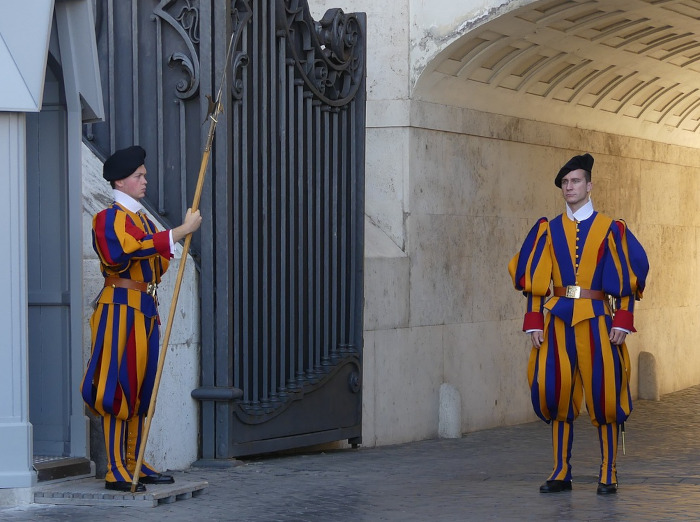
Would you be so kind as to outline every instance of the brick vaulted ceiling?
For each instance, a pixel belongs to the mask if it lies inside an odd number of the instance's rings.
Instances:
[[[480,110],[695,147],[700,145],[700,0],[550,0],[530,4],[470,30],[451,44],[428,65],[416,85],[415,96],[419,99]]]

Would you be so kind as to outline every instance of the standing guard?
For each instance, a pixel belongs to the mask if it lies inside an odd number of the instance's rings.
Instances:
[[[143,436],[145,419],[151,400],[158,363],[160,323],[157,306],[157,288],[172,256],[174,244],[200,227],[202,219],[198,211],[188,211],[182,226],[160,232],[144,212],[139,200],[145,196],[147,183],[144,163],[146,151],[138,145],[115,152],[104,164],[103,177],[110,182],[114,192],[114,204],[93,216],[93,247],[98,254],[105,283],[96,301],[96,306],[90,321],[92,333],[91,354],[81,388],[83,399],[92,410],[102,417],[107,458],[106,490],[130,491]],[[145,462],[140,470],[136,492],[146,491],[144,484],[168,484],[174,481],[172,476],[159,473]]]
[[[571,158],[560,170],[555,179],[566,203],[566,212],[549,221],[542,217],[530,231],[519,253],[510,261],[509,270],[515,287],[527,297],[527,306],[523,330],[530,334],[533,346],[528,365],[528,377],[534,411],[544,422],[551,423],[554,464],[552,472],[540,489],[543,494],[572,490],[572,475],[570,461],[573,438],[573,421],[579,414],[584,396],[592,424],[598,428],[602,461],[599,474],[597,494],[617,493],[616,459],[619,429],[632,411],[630,387],[630,360],[625,341],[627,334],[634,332],[633,317],[634,302],[642,297],[649,266],[644,249],[622,220],[614,220],[594,210],[590,195],[592,188],[591,175],[594,159],[589,153]],[[615,318],[605,296],[610,296],[616,307]]]

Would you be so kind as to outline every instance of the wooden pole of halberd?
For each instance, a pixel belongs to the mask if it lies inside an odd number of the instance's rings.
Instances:
[[[187,234],[185,238],[182,255],[176,280],[160,355],[152,394],[142,435],[142,440],[132,481],[131,493],[134,493],[138,484],[140,472],[142,466],[151,423],[155,409],[158,391],[175,313],[186,262],[191,242],[191,234]],[[221,111],[221,106],[217,99],[215,107],[210,116],[211,121],[206,146],[202,158],[195,192],[191,209],[193,213],[198,209],[207,168],[217,121],[216,117]]]

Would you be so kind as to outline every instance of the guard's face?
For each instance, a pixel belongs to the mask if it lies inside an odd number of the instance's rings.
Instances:
[[[582,169],[571,171],[562,178],[561,187],[564,198],[571,209],[575,211],[582,206],[588,201],[589,195],[592,188],[592,183],[586,180],[586,172]]]
[[[144,197],[146,193],[146,188],[147,184],[146,175],[147,174],[145,166],[141,165],[129,176],[121,180],[115,181],[115,188],[125,193],[135,199],[138,200]]]

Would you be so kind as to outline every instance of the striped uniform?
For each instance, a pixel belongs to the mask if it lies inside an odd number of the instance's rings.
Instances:
[[[98,297],[95,310],[90,321],[92,333],[92,350],[81,387],[82,398],[92,410],[103,417],[105,439],[108,457],[108,481],[131,481],[131,476],[125,468],[134,449],[138,452],[138,444],[129,442],[129,455],[124,455],[127,439],[138,439],[150,402],[157,370],[159,345],[159,321],[156,298],[144,292],[130,288],[104,287]],[[144,214],[131,212],[115,202],[111,207],[99,212],[93,219],[93,247],[100,257],[102,275],[158,284],[168,267],[170,256],[170,231],[159,232],[154,224]],[[133,472],[135,462],[129,466]],[[152,470],[146,466],[146,474]]]
[[[608,335],[613,326],[633,331],[633,309],[635,300],[641,298],[648,270],[648,262],[645,251],[623,221],[616,221],[595,211],[589,218],[579,222],[560,214],[550,222],[542,217],[530,231],[520,251],[510,262],[509,269],[515,287],[527,296],[527,309],[523,330],[544,330],[544,341],[540,349],[532,348],[528,368],[528,375],[534,412],[546,422],[553,421],[554,469],[549,480],[571,480],[570,453],[573,436],[573,421],[579,414],[584,396],[592,422],[599,430],[602,459],[600,482],[610,484],[617,482],[615,466],[618,427],[632,412],[632,404],[629,386],[630,362],[626,345],[612,346]],[[545,302],[550,293],[550,283],[555,287],[575,285],[585,289],[602,291],[614,298],[617,310],[613,319],[605,301],[599,299],[552,297]],[[545,319],[544,308],[549,311]]]

